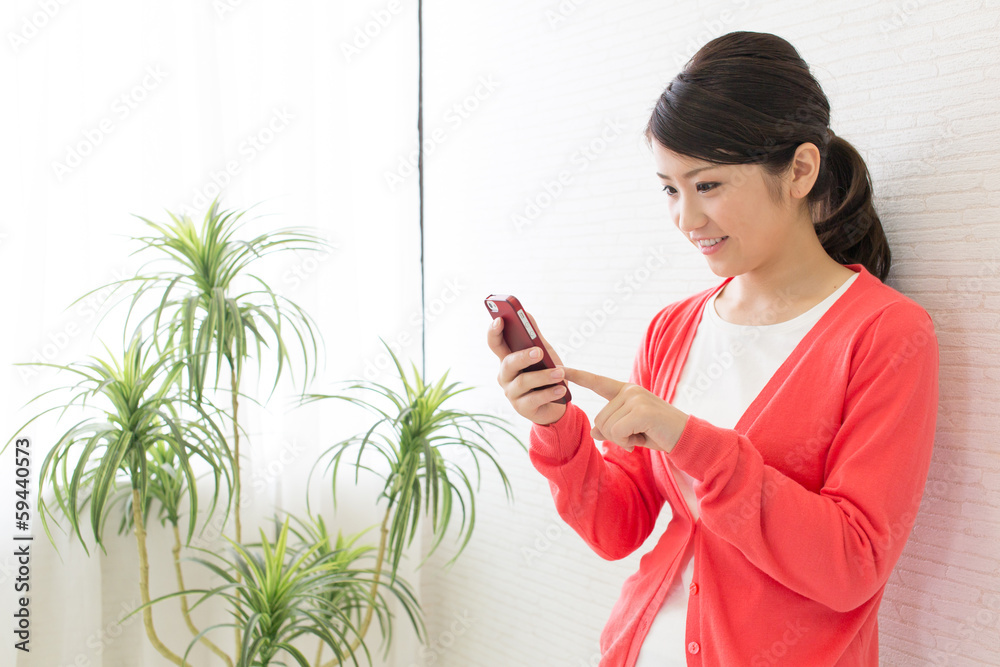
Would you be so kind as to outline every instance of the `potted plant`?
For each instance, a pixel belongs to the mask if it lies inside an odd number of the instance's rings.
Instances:
[[[434,538],[427,555],[437,549],[454,520],[459,518],[457,559],[472,535],[481,462],[495,467],[510,498],[510,482],[494,456],[490,430],[497,428],[525,447],[497,416],[463,411],[448,402],[469,389],[446,383],[447,375],[427,384],[415,368],[411,379],[390,349],[404,391],[371,382],[348,382],[347,394],[305,393],[308,382],[315,378],[321,340],[312,317],[294,303],[273,290],[253,269],[264,256],[288,250],[320,250],[326,245],[319,236],[305,229],[283,229],[242,239],[241,213],[221,211],[216,200],[199,226],[186,216],[171,215],[169,224],[142,219],[156,233],[138,238],[144,252],[155,256],[134,276],[111,284],[128,305],[122,354],[56,367],[79,378],[67,387],[71,396],[28,421],[54,410],[88,412],[59,438],[40,466],[39,511],[51,540],[50,523],[66,519],[70,533],[87,548],[82,528],[86,523],[100,548],[108,520],[119,511],[118,529],[134,532],[139,559],[138,581],[145,632],[155,649],[174,664],[185,665],[193,647],[201,642],[228,666],[272,665],[287,659],[309,666],[302,642],[311,636],[317,643],[313,666],[357,663],[358,652],[370,658],[367,633],[377,619],[386,650],[392,635],[392,604],[399,604],[422,642],[426,635],[417,596],[397,572],[404,551],[427,519]],[[284,369],[302,365],[302,403],[340,399],[371,411],[377,419],[365,433],[339,441],[324,452],[313,468],[328,471],[335,503],[338,473],[344,466],[375,471],[385,482],[378,499],[385,507],[376,546],[359,543],[364,533],[333,538],[321,516],[275,518],[273,538],[261,530],[259,542],[244,543],[240,513],[242,427],[239,423],[243,372],[248,362],[260,365],[268,356],[275,369],[273,392]],[[177,591],[151,601],[146,536],[154,509],[161,525],[173,531],[172,559]],[[156,633],[152,612],[156,603],[176,597],[192,639],[183,653],[165,646]],[[221,553],[190,546],[197,527],[220,513],[223,525],[233,516],[229,550]],[[199,629],[190,617],[193,609],[212,600],[227,605],[231,621]],[[186,589],[182,563],[192,561],[218,578],[218,586]],[[477,473],[473,476],[447,456],[449,449],[471,455]],[[236,650],[231,656],[217,641],[218,631],[233,629]],[[218,389],[226,393],[228,410],[211,402]]]

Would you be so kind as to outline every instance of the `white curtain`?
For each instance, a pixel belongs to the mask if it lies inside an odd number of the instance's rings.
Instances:
[[[96,325],[111,304],[103,292],[70,307],[83,293],[136,271],[143,258],[129,256],[138,246],[127,238],[147,232],[134,214],[163,222],[167,212],[189,212],[199,221],[213,197],[221,193],[223,208],[246,209],[251,232],[286,226],[319,227],[335,249],[327,255],[284,256],[263,269],[275,289],[299,303],[317,319],[326,343],[325,364],[311,390],[333,394],[336,382],[347,379],[390,380],[379,336],[395,342],[397,355],[418,362],[421,348],[420,311],[418,191],[416,177],[389,178],[417,145],[417,2],[284,2],[256,0],[98,1],[38,0],[5,3],[0,65],[5,100],[0,109],[4,135],[0,175],[4,213],[0,220],[0,267],[7,303],[0,343],[2,427],[5,442],[37,409],[22,406],[34,395],[73,380],[48,368],[13,366],[24,361],[69,364],[103,352],[102,342],[121,356],[121,310]],[[168,664],[146,642],[139,615],[118,622],[139,603],[135,537],[107,531],[105,556],[85,531],[91,554],[57,532],[61,561],[44,535],[36,506],[32,507],[31,618],[30,654],[14,650],[9,635],[0,648],[0,664],[45,667]],[[306,475],[322,450],[368,426],[365,415],[328,404],[292,410],[288,382],[265,409],[245,403],[244,488],[253,492],[243,518],[246,541],[279,510],[302,512]],[[328,482],[312,488],[332,528],[355,532],[378,522],[377,485],[371,479],[342,494],[337,515],[330,510]],[[151,520],[149,544],[153,596],[174,591],[170,532]],[[82,413],[40,421],[23,432],[32,439],[32,486],[47,449]],[[155,607],[157,631],[167,645],[181,653],[191,639],[173,600]],[[0,558],[0,611],[10,620],[16,564],[6,547]],[[404,618],[399,621],[390,662],[408,660],[417,650]],[[13,458],[7,451],[0,464],[5,509],[12,494]],[[200,627],[229,620],[218,606],[195,611]],[[189,588],[212,583],[196,565],[187,564]],[[271,384],[246,382],[243,390],[264,400]],[[192,665],[217,664],[200,646],[191,653]],[[231,652],[232,631],[212,635]],[[7,546],[14,528],[5,521],[0,533]],[[409,564],[403,574],[416,587],[419,583]]]

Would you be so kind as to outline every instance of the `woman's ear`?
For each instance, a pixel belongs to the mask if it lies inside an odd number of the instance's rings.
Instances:
[[[807,142],[798,146],[792,160],[791,171],[791,179],[789,183],[789,190],[792,198],[803,198],[807,196],[818,178],[821,159],[819,151],[815,144]]]

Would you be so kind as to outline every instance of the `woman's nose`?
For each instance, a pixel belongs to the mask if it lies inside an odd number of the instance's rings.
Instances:
[[[696,203],[688,199],[678,202],[675,211],[675,224],[681,231],[686,233],[701,227],[704,223],[704,215]]]

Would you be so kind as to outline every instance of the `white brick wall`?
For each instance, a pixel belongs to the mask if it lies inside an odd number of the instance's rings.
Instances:
[[[514,293],[534,313],[549,340],[562,346],[565,363],[625,379],[645,326],[659,308],[718,281],[667,221],[641,131],[658,94],[696,47],[721,33],[741,29],[774,32],[790,40],[810,64],[832,101],[834,130],[855,144],[868,161],[894,259],[889,284],[922,304],[936,321],[941,353],[938,437],[924,503],[902,558],[889,581],[879,619],[883,665],[998,665],[1000,614],[1000,454],[993,438],[1000,429],[1000,241],[1000,165],[996,132],[1000,6],[995,0],[813,3],[734,0],[618,3],[606,1],[466,3],[425,1],[425,129],[444,128],[444,138],[426,158],[426,251],[428,300],[457,282],[459,299],[428,321],[428,373],[434,378],[450,367],[452,377],[482,388],[465,396],[479,408],[509,416],[526,441],[529,425],[510,408],[494,381],[499,365],[484,343],[488,317],[481,300],[491,292]],[[487,476],[479,500],[475,539],[451,570],[439,570],[451,553],[446,547],[423,572],[422,591],[432,645],[424,652],[424,664],[448,667],[572,666],[596,664],[598,637],[623,580],[636,569],[640,552],[621,562],[604,562],[557,518],[546,484],[523,453],[498,437],[502,462],[513,479],[516,503],[508,505],[494,476]],[[593,417],[604,403],[583,390],[574,390],[577,402]],[[480,77],[492,78],[496,90],[475,96]],[[464,101],[470,109],[464,118],[449,108]],[[515,226],[515,213],[531,220]]]

